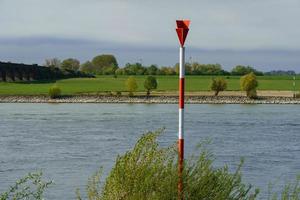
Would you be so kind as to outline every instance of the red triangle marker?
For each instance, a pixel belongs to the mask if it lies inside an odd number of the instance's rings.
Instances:
[[[190,20],[176,20],[177,27],[176,31],[178,36],[179,41],[182,47],[183,47],[187,36],[189,31]]]
[[[190,20],[176,20],[177,28],[183,28],[188,29],[190,24]]]
[[[184,46],[185,41],[188,34],[189,29],[177,28],[179,29],[176,29],[179,41],[182,47],[183,46]]]

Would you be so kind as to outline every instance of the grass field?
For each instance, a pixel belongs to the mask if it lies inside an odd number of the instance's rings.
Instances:
[[[125,82],[128,76],[120,76],[116,78],[109,76],[99,76],[96,78],[86,78],[66,79],[57,81],[56,83],[61,89],[64,95],[83,94],[91,94],[105,92],[126,91]],[[42,82],[20,83],[10,83],[0,82],[0,95],[43,95],[48,94],[49,88],[56,82]],[[293,91],[293,82],[292,77],[284,76],[265,76],[261,77],[258,77],[259,86],[258,90],[266,90],[289,91]],[[203,91],[210,91],[211,76],[186,76],[186,91],[192,92]],[[178,91],[178,76],[157,76],[158,84],[158,88],[156,91],[164,92],[171,91]],[[236,91],[240,90],[239,81],[240,77],[229,76],[225,77],[228,83],[228,91]],[[144,91],[143,83],[146,77],[144,76],[135,76],[139,86],[138,91]],[[297,77],[296,85],[298,92],[300,89],[300,76]]]

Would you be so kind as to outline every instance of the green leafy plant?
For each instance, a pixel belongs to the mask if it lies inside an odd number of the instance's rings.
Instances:
[[[101,181],[101,170],[89,179],[87,187],[88,200],[111,200],[115,199],[134,200],[142,199],[145,200],[153,200],[178,199],[177,185],[178,183],[177,150],[176,145],[165,147],[160,147],[157,141],[158,136],[161,135],[161,130],[156,132],[150,132],[142,136],[137,142],[132,150],[127,152],[123,155],[117,157],[116,162],[110,173],[103,184]],[[202,149],[201,152],[197,157],[193,157],[185,162],[185,168],[183,173],[184,185],[183,195],[186,199],[197,200],[201,199],[222,200],[252,200],[257,196],[258,190],[252,191],[251,185],[247,185],[242,182],[241,171],[242,161],[235,173],[230,173],[227,166],[220,168],[215,168],[212,166],[213,160],[212,154]],[[77,192],[78,199],[81,199],[79,192]]]
[[[76,59],[72,58],[69,58],[67,59],[62,62],[60,67],[62,68],[60,69],[67,70],[71,70],[75,71],[79,70],[80,66],[80,61]]]
[[[211,89],[211,90],[215,92],[215,96],[218,96],[219,92],[223,91],[227,89],[227,81],[223,78],[214,78],[213,80],[212,78]]]
[[[39,200],[43,200],[44,193],[47,188],[52,184],[52,181],[46,181],[42,180],[42,172],[37,172],[35,173],[30,173],[26,176],[16,181],[15,185],[11,186],[9,190],[1,194],[0,195],[0,200],[23,200],[30,199]]]
[[[127,79],[125,84],[126,84],[127,89],[129,92],[129,96],[133,96],[133,92],[134,92],[138,89],[138,85],[137,82],[135,78],[131,76],[132,77],[130,77]]]
[[[116,96],[120,97],[121,95],[122,97],[122,92],[121,91],[117,91],[116,94]]]
[[[144,88],[146,89],[147,93],[147,97],[151,96],[150,95],[151,90],[152,90],[156,89],[158,84],[157,85],[157,81],[155,77],[151,76],[147,76],[147,77],[144,83]]]
[[[53,99],[61,97],[61,89],[56,85],[52,86],[49,90],[49,96],[52,100]]]
[[[258,87],[258,82],[254,73],[250,73],[246,75],[241,77],[240,81],[241,89],[246,92],[247,97],[252,98],[257,98],[256,88]]]

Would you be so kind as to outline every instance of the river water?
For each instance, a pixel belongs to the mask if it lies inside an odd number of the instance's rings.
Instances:
[[[0,104],[0,193],[6,190],[15,180],[32,171],[42,170],[46,179],[54,180],[55,184],[51,186],[46,195],[47,199],[66,200],[75,198],[75,189],[80,188],[83,194],[88,179],[100,166],[104,166],[104,172],[106,175],[112,166],[117,155],[122,153],[132,147],[141,134],[149,130],[154,130],[165,127],[165,132],[160,138],[161,145],[171,145],[177,140],[177,105],[157,105],[103,104]],[[300,173],[300,106],[294,105],[186,105],[185,138],[187,155],[191,155],[198,144],[206,140],[211,140],[209,147],[215,156],[215,167],[227,164],[231,170],[235,170],[242,156],[246,159],[243,169],[244,181],[262,189],[260,199],[266,199],[270,181],[280,187],[286,182],[295,180],[296,175]]]

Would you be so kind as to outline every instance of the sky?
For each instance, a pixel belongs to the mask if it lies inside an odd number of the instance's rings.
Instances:
[[[145,65],[155,64],[169,66],[178,62],[178,50],[179,44],[175,30],[175,19],[191,19],[190,31],[186,43],[186,61],[205,63],[218,63],[223,65],[228,71],[236,65],[250,65],[262,71],[277,70],[294,70],[300,73],[300,0],[188,0],[184,1],[174,0],[85,0],[0,0],[0,60],[25,63],[29,64],[34,63],[43,64],[45,59],[55,57],[62,59],[72,57],[84,62],[99,54],[115,54],[121,67],[128,62],[141,62]]]

